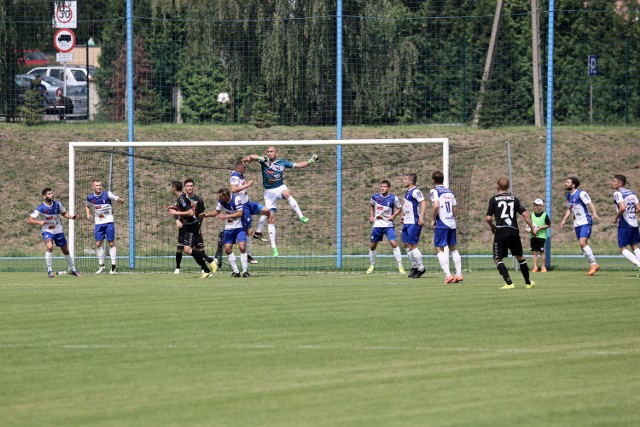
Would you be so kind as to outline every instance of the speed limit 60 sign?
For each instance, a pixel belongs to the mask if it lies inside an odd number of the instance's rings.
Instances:
[[[77,28],[77,1],[63,0],[59,0],[54,2],[54,28]]]

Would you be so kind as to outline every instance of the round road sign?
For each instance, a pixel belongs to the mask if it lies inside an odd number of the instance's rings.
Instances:
[[[55,32],[53,40],[54,46],[59,52],[64,53],[70,52],[75,46],[76,41],[76,37],[74,33],[71,29],[63,28]]]

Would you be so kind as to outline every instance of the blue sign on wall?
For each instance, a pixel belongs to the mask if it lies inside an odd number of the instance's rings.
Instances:
[[[588,74],[590,77],[597,76],[598,74],[597,61],[598,63],[598,55],[589,55],[588,58]]]

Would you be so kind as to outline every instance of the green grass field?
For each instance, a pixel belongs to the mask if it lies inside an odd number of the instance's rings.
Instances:
[[[260,274],[248,279],[232,279],[220,272],[214,279],[200,280],[194,275],[159,274],[46,278],[44,273],[0,273],[0,418],[3,426],[169,426],[199,425],[242,426],[573,426],[640,426],[640,324],[639,307],[640,279],[630,272],[602,272],[590,278],[583,272],[554,272],[534,275],[537,288],[525,291],[520,273],[513,273],[517,289],[504,291],[498,271],[466,273],[464,285],[444,287],[435,272],[415,281],[396,274],[322,274],[296,275]]]

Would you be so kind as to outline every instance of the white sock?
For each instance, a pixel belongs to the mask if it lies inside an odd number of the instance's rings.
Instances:
[[[441,267],[446,277],[451,276],[451,274],[449,266],[449,258],[445,252],[437,252],[437,256]]]
[[[632,252],[625,248],[621,253],[622,255],[635,265],[637,266],[635,267],[640,267],[640,261],[638,261],[638,260]]]
[[[454,264],[457,276],[461,276],[462,274],[462,261],[461,256],[457,250],[451,252],[451,254]]]
[[[416,264],[416,266],[419,270],[423,270],[424,268],[423,262],[422,259],[422,255],[418,248],[417,247],[411,251],[412,255],[415,260]]]
[[[52,252],[45,251],[45,259],[47,267],[48,270],[52,270],[53,256]]]
[[[245,246],[246,250],[245,250],[247,254],[250,254],[251,252],[250,248],[251,244],[252,237],[251,237],[247,235],[247,238]]]
[[[393,253],[394,257],[399,265],[402,265],[402,256],[400,247],[397,247],[393,249]]]
[[[109,252],[112,266],[117,264],[117,255],[116,257],[117,251],[115,246],[109,248]]]
[[[369,255],[370,259],[370,263],[371,265],[375,265],[376,260],[377,250],[371,250],[370,248]]]
[[[99,265],[104,265],[105,261],[105,256],[104,245],[100,245],[102,246],[96,248],[97,258],[98,256]]]
[[[635,255],[638,260],[640,261],[640,247],[636,249],[635,248],[634,253]]]
[[[406,252],[409,260],[413,269],[417,267],[416,262],[414,258],[410,249],[408,248],[406,248]]]
[[[245,253],[241,253],[241,257],[240,255],[242,270],[243,272],[247,271],[248,265],[248,257],[246,251]]]
[[[75,266],[73,257],[69,254],[70,255],[65,255],[65,258],[69,268],[71,271],[75,271]]]
[[[268,224],[268,232],[270,239],[272,248],[275,248],[276,246],[276,228],[275,224]]]
[[[586,245],[583,249],[584,256],[590,264],[595,264],[596,262],[595,258],[593,254],[592,250],[589,245]]]
[[[291,196],[288,199],[289,204],[290,206],[298,216],[299,218],[303,217],[303,215],[298,205],[296,200]]]
[[[262,233],[264,226],[267,222],[268,217],[265,215],[261,215],[259,219],[258,224],[256,230],[257,233]]]
[[[236,257],[234,253],[232,251],[227,257],[230,264],[233,272],[239,272],[237,265]]]

